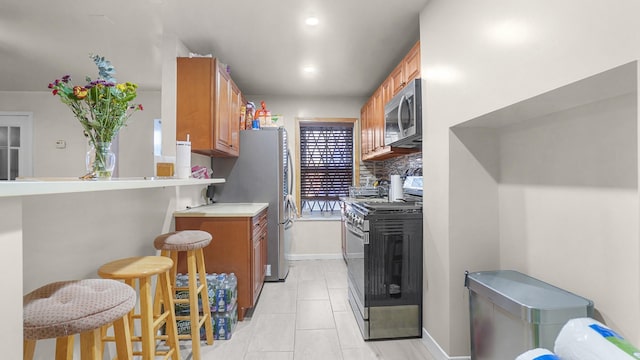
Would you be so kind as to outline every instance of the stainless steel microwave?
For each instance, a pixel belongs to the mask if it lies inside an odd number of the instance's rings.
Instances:
[[[421,79],[415,79],[409,83],[385,105],[385,126],[384,141],[386,146],[409,148],[421,147],[422,143],[422,112]]]

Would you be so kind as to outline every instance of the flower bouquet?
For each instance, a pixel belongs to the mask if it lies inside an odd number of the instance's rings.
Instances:
[[[99,69],[99,79],[93,80],[87,76],[85,85],[74,85],[69,74],[47,85],[54,95],[59,96],[61,101],[69,107],[84,128],[84,133],[93,149],[93,156],[88,155],[87,166],[89,173],[81,178],[110,178],[115,164],[115,155],[110,152],[111,143],[122,127],[126,126],[128,120],[135,111],[143,110],[142,105],[131,103],[137,96],[137,85],[129,82],[118,83],[114,77],[115,71],[111,63],[98,55],[89,55]]]

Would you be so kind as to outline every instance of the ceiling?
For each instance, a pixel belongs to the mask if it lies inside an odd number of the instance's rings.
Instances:
[[[0,5],[0,91],[32,91],[45,90],[48,83],[65,74],[71,74],[76,83],[82,83],[85,76],[97,77],[97,69],[87,55],[94,53],[104,56],[116,67],[116,79],[138,83],[141,89],[160,90],[161,84],[163,43],[170,43],[168,39],[179,39],[192,53],[211,54],[230,66],[232,78],[244,93],[254,95],[319,96],[369,96],[419,38],[419,14],[429,0],[231,0],[223,1],[201,0],[57,0],[31,0],[27,1],[3,1]],[[304,24],[308,16],[316,16],[320,22],[315,28]],[[316,73],[305,73],[302,68],[311,65],[317,68]]]

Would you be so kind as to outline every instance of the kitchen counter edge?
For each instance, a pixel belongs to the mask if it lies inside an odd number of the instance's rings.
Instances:
[[[77,178],[30,178],[22,180],[0,182],[0,198],[21,196],[85,192],[114,190],[119,190],[153,188],[175,186],[207,185],[212,184],[224,183],[225,179],[221,178],[205,179],[185,179],[163,178],[115,178],[108,180],[81,180]]]
[[[268,207],[268,203],[214,203],[216,204],[207,205],[189,209],[174,212],[174,217],[253,217],[257,215],[262,211]]]

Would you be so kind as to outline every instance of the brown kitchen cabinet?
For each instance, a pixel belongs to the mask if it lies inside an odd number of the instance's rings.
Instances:
[[[390,76],[392,93],[392,96],[396,95],[407,83],[420,76],[420,42],[418,41],[407,54],[392,72]]]
[[[243,320],[247,311],[255,306],[263,285],[266,265],[267,235],[267,208],[254,217],[198,217],[194,216],[184,217],[175,216],[175,225],[176,231],[185,230],[201,230],[209,232],[213,238],[210,244],[204,248],[205,267],[207,273],[235,273],[238,280],[237,290],[238,319]],[[186,269],[185,255],[181,252],[178,261],[178,272],[185,273]]]
[[[185,140],[189,134],[193,152],[210,156],[237,157],[239,153],[239,144],[241,93],[227,72],[215,58],[177,58],[177,83],[176,136],[177,140]]]
[[[410,81],[420,76],[420,46],[418,41],[391,73],[372,95],[361,109],[361,161],[372,161],[383,160],[403,155],[420,151],[420,149],[401,148],[397,148],[384,145],[385,115],[384,107],[390,101],[392,97]]]

